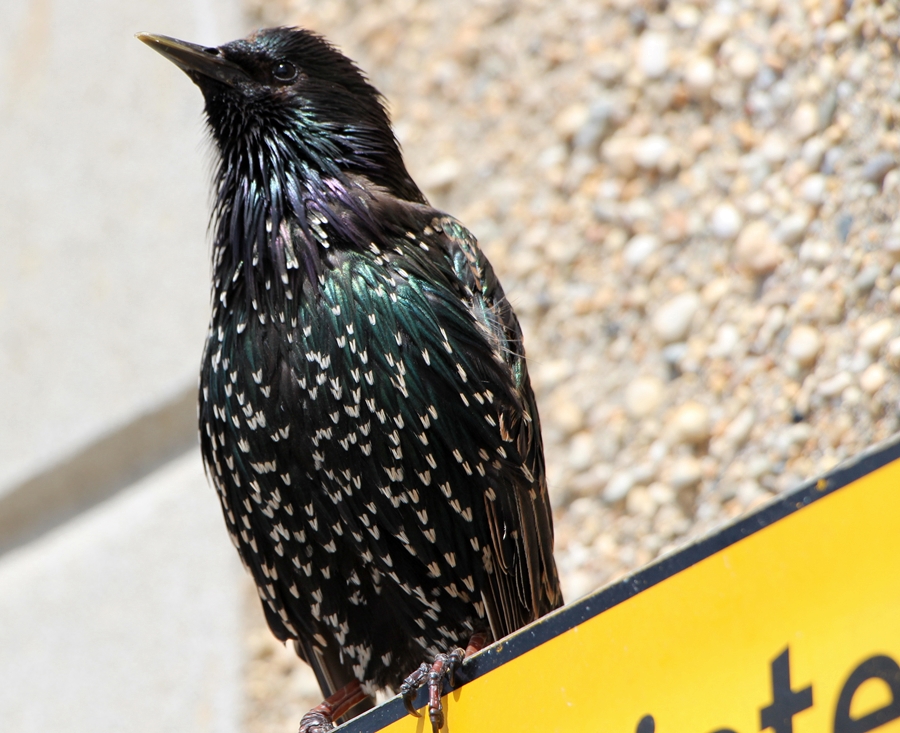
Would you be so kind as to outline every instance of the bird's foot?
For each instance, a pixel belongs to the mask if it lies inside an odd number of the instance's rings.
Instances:
[[[338,719],[352,708],[366,699],[367,695],[363,691],[358,680],[355,680],[336,692],[310,711],[303,715],[300,722],[299,733],[327,733],[334,729],[334,720]]]
[[[408,677],[404,681],[400,687],[400,695],[409,713],[414,716],[420,717],[413,704],[418,689],[427,685],[429,693],[428,700],[428,709],[433,733],[439,733],[444,724],[444,714],[441,699],[443,683],[446,678],[453,687],[455,674],[465,658],[478,651],[485,645],[486,637],[482,634],[475,634],[466,649],[457,648],[445,654],[438,654],[431,665],[424,663]]]
[[[417,717],[420,715],[413,706],[413,701],[418,690],[427,684],[429,692],[428,711],[433,733],[438,733],[444,724],[444,717],[441,696],[444,679],[448,679],[452,686],[454,673],[464,659],[465,653],[460,647],[447,654],[438,654],[431,665],[424,663],[408,677],[404,681],[400,688],[400,694],[409,713]]]

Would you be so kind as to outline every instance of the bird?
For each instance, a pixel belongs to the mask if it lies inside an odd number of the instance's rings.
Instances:
[[[376,690],[400,691],[410,713],[417,688],[428,686],[432,731],[443,727],[442,690],[466,656],[558,608],[564,603],[553,553],[553,531],[538,411],[530,383],[519,322],[492,267],[472,234],[455,218],[431,206],[408,172],[382,97],[356,64],[316,32],[278,26],[214,48],[145,32],[137,37],[183,70],[202,92],[215,161],[212,213],[212,310],[201,370],[199,396],[200,444],[207,474],[217,493],[231,540],[255,582],[268,625],[277,639],[294,643],[298,655],[313,668],[326,701],[301,719],[302,733],[325,731],[350,710],[371,706]]]

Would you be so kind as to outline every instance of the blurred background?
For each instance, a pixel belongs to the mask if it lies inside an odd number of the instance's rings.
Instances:
[[[318,694],[311,676],[270,634],[225,532],[196,447],[194,393],[208,312],[208,153],[199,91],[176,69],[131,37],[144,29],[216,46],[264,25],[297,24],[319,31],[356,60],[387,99],[409,168],[434,204],[460,218],[479,238],[521,319],[542,419],[561,575],[570,601],[707,532],[896,433],[900,392],[900,226],[894,223],[900,192],[900,17],[896,4],[857,0],[638,2],[631,0],[459,0],[455,4],[410,0],[209,0],[114,3],[109,0],[7,0],[0,13],[0,302],[0,719],[4,731],[290,731]]]

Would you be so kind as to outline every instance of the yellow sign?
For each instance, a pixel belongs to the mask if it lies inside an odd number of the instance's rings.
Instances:
[[[900,443],[894,443],[850,466],[779,498],[776,502],[698,542],[543,619],[475,656],[457,676],[468,681],[445,697],[446,733],[502,732],[681,733],[869,733],[900,733]],[[345,730],[399,733],[431,733],[428,719],[409,717],[396,699],[348,723]]]

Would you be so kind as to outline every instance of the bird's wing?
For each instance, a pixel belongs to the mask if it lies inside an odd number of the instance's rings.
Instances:
[[[404,252],[405,263],[420,262],[429,283],[440,282],[437,270],[450,280],[451,288],[432,295],[433,311],[455,349],[452,360],[474,378],[471,388],[477,397],[477,385],[494,396],[493,410],[487,410],[482,421],[477,414],[481,405],[456,403],[456,419],[465,427],[473,452],[483,447],[490,454],[498,449],[507,455],[504,461],[493,460],[480,487],[484,493],[482,520],[493,547],[493,566],[483,593],[494,637],[499,638],[563,604],[553,554],[553,528],[547,489],[539,418],[526,367],[521,328],[494,271],[472,235],[454,219],[426,207],[414,206],[408,223],[415,236],[405,235],[414,245]],[[470,477],[469,486],[479,487],[477,476]]]
[[[520,601],[528,599],[531,612],[530,618],[520,619],[527,622],[561,606],[562,600],[553,554],[553,527],[546,479],[539,417],[527,370],[521,327],[492,267],[470,232],[449,217],[444,217],[440,225],[453,261],[455,273],[471,297],[470,312],[486,336],[497,358],[506,368],[517,402],[504,406],[497,431],[507,433],[516,447],[522,463],[521,476],[516,485],[513,525],[518,524],[521,537],[512,543],[515,555],[511,575],[515,578]],[[492,538],[495,544],[503,543],[503,521],[510,522],[508,517],[495,517],[490,510]]]

